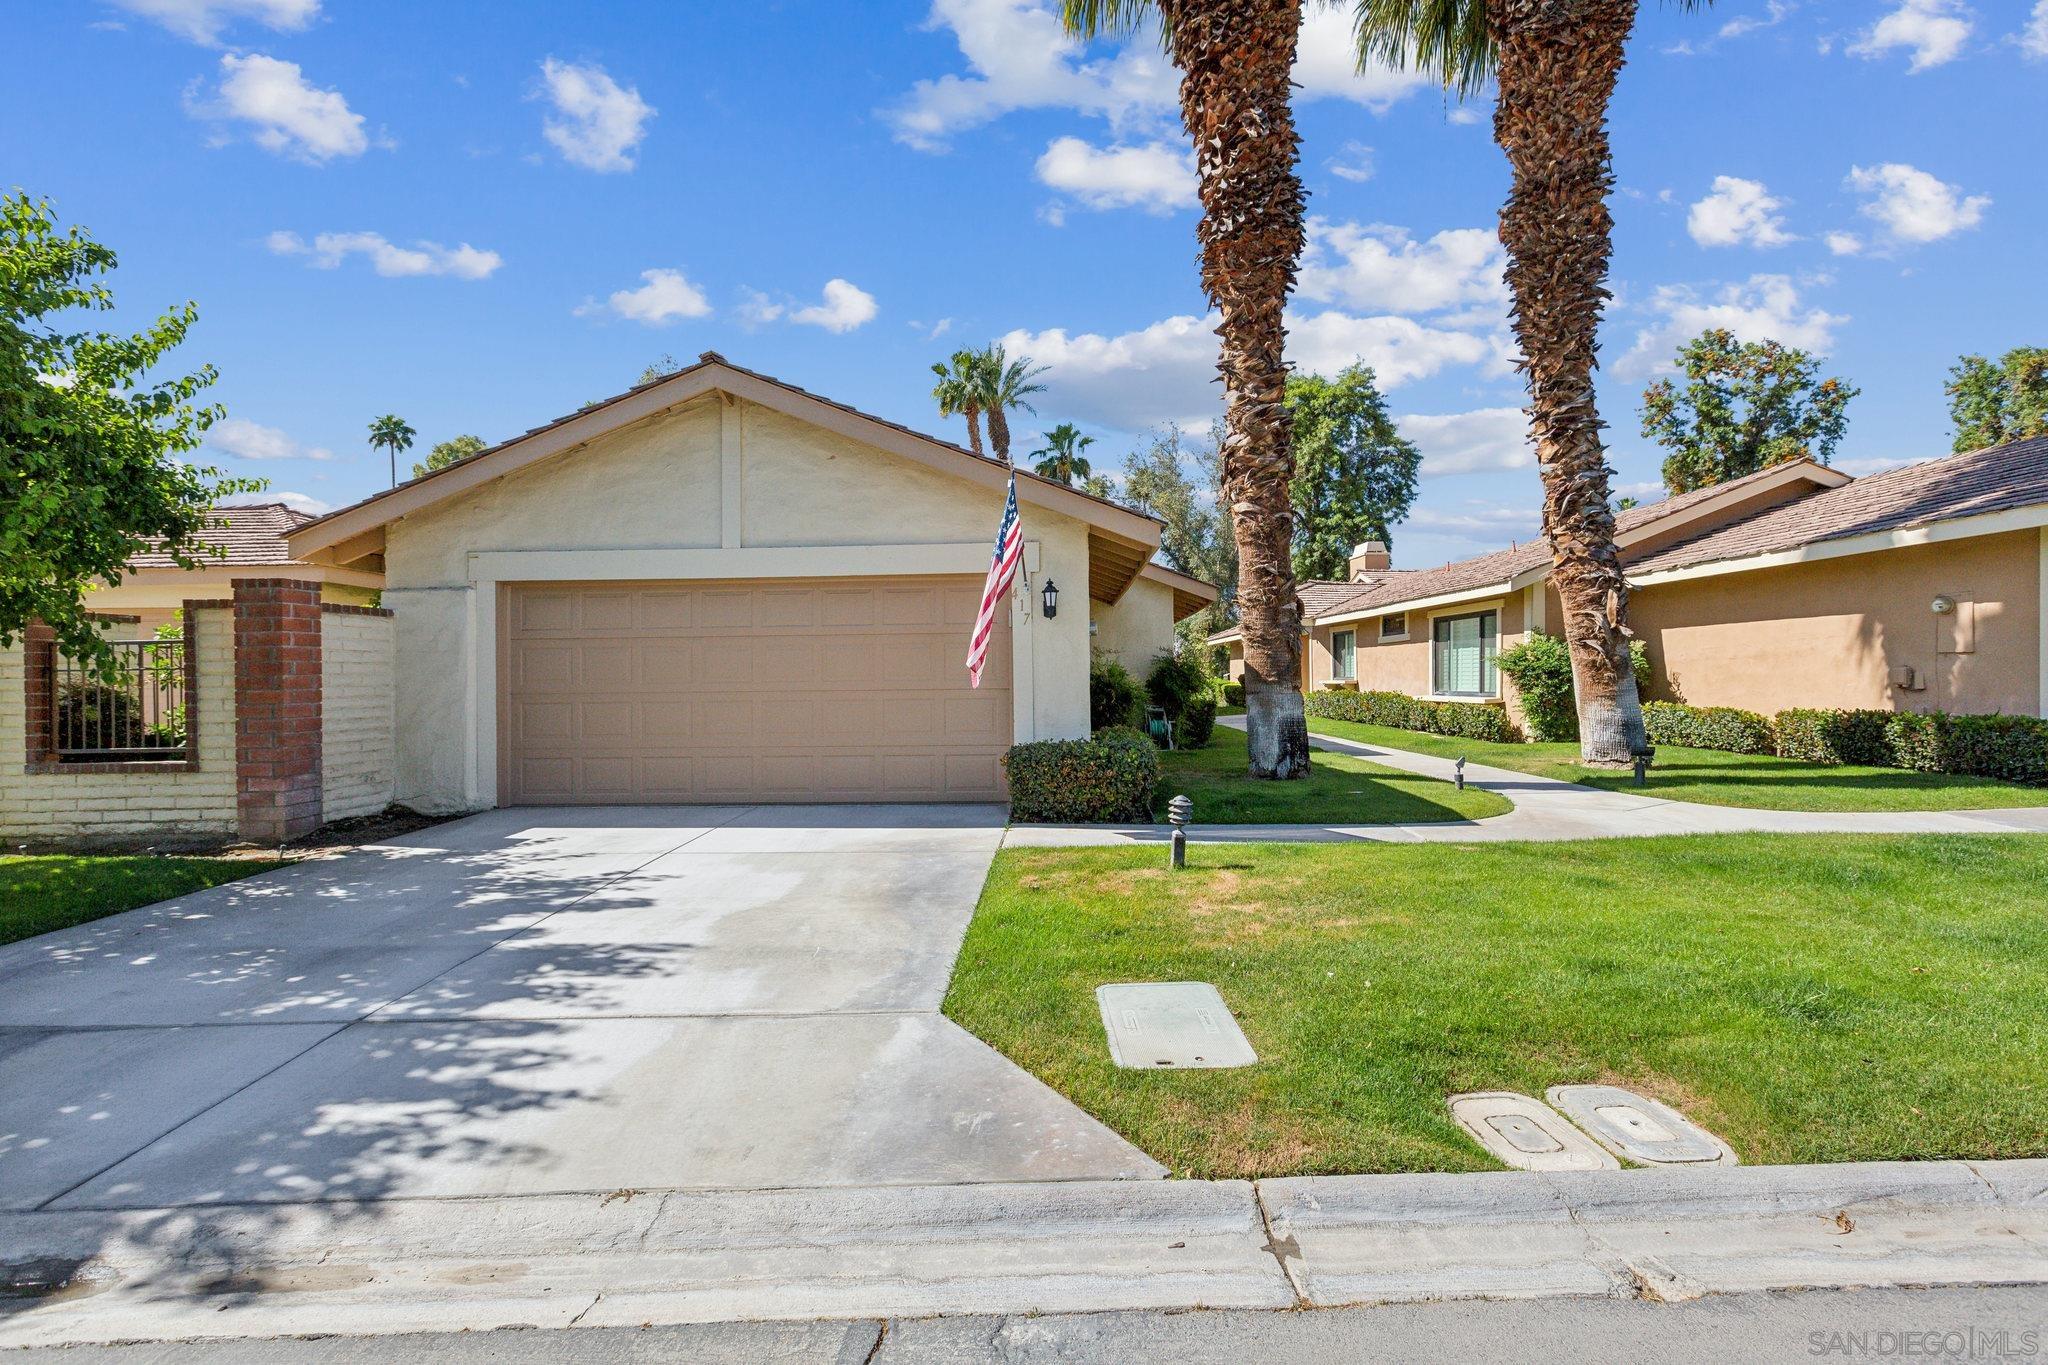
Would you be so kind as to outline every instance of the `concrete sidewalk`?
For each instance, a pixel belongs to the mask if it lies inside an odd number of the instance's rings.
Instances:
[[[2048,833],[2048,807],[1942,812],[1790,812],[1715,806],[1605,790],[1468,762],[1466,783],[1500,794],[1515,804],[1510,813],[1477,821],[1376,825],[1202,825],[1198,809],[1188,837],[1195,842],[1450,842],[1547,841],[1743,832],[1917,834]],[[1058,847],[1165,843],[1172,833],[1166,825],[1012,825],[1003,839],[1006,847]],[[1454,776],[1454,761],[1322,735],[1310,735],[1312,747],[1366,758],[1392,768],[1450,782]],[[1220,721],[1242,728],[1240,717]]]
[[[436,1330],[1208,1308],[1285,1308],[1458,1299],[1596,1298],[1674,1301],[1766,1289],[2048,1283],[2048,1160],[1726,1168],[1704,1171],[1322,1177],[1260,1181],[1091,1182],[744,1192],[644,1192],[483,1200],[424,1200],[0,1215],[0,1240],[13,1293],[0,1293],[0,1345]]]

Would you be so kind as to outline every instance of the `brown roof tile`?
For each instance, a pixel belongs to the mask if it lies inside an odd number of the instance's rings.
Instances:
[[[286,546],[285,535],[313,518],[282,503],[211,508],[207,527],[197,539],[224,552],[220,557],[208,552],[194,556],[205,562],[234,566],[285,565],[295,563]],[[178,567],[172,557],[158,549],[138,553],[128,562],[131,569]]]
[[[2037,438],[1928,461],[1873,475],[1766,510],[1741,521],[1674,544],[1629,565],[1631,572],[1645,573],[1773,553],[1833,539],[1904,528],[2048,503],[2048,438]]]

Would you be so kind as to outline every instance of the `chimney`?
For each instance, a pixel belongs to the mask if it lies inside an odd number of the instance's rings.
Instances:
[[[1354,546],[1349,562],[1351,581],[1359,581],[1375,573],[1387,571],[1391,568],[1391,555],[1387,544],[1377,541],[1368,541]]]

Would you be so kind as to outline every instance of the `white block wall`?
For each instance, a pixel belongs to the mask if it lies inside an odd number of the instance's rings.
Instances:
[[[389,617],[330,611],[322,614],[323,751],[322,764],[322,817],[327,821],[380,812],[393,800],[395,767],[394,722],[393,620]]]
[[[237,829],[236,733],[232,610],[210,607],[195,612],[187,629],[194,634],[198,694],[192,707],[198,726],[198,768],[190,771],[142,771],[123,773],[26,772],[24,653],[19,645],[0,651],[0,839],[8,842],[122,840],[151,836],[178,839],[232,839]]]

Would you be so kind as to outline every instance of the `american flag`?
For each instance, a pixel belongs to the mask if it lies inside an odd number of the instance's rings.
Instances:
[[[997,615],[1003,600],[1021,564],[1023,547],[1013,472],[1009,481],[1005,510],[995,542],[992,562],[973,629],[966,661],[971,687],[979,686]]]

